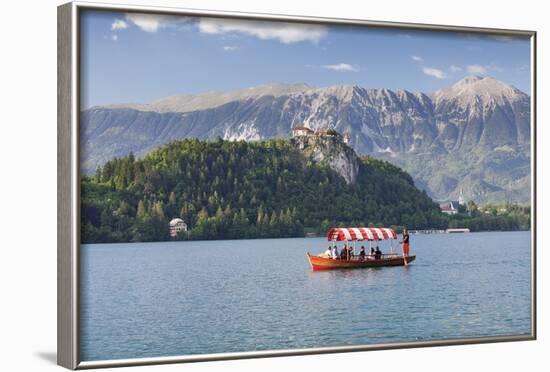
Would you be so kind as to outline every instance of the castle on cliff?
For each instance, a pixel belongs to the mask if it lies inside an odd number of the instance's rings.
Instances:
[[[300,126],[292,127],[292,136],[295,137],[342,137],[342,141],[346,144],[349,144],[350,140],[350,136],[348,132],[344,133],[343,135],[338,132],[334,129],[330,128],[328,129],[324,128],[314,131],[308,127],[304,125]]]

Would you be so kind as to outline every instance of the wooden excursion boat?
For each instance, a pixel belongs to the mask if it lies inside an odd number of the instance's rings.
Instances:
[[[307,253],[308,260],[311,266],[314,271],[321,270],[344,269],[372,267],[393,266],[401,266],[406,265],[415,260],[416,256],[409,255],[405,256],[393,252],[393,244],[391,244],[391,252],[388,254],[381,254],[380,256],[368,255],[362,257],[356,254],[352,257],[335,259],[323,254],[317,256]],[[328,240],[333,242],[342,241],[349,242],[364,241],[368,241],[371,248],[373,241],[392,240],[397,239],[397,235],[393,229],[385,228],[332,228],[328,234]]]
[[[415,260],[416,256],[410,256],[404,257],[397,254],[384,254],[381,259],[368,258],[364,260],[361,260],[357,257],[347,260],[327,258],[328,257],[313,256],[308,251],[307,256],[313,270],[325,270],[351,268],[377,267],[386,266],[401,266],[405,265],[405,259],[409,265],[409,263]]]

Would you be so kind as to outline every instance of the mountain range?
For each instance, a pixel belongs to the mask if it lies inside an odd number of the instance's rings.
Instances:
[[[483,203],[508,201],[525,203],[530,201],[530,97],[515,87],[490,77],[469,76],[448,87],[429,94],[404,90],[368,89],[352,85],[344,85],[321,88],[300,84],[271,84],[230,92],[211,92],[200,95],[188,95],[168,97],[149,104],[128,104],[94,107],[81,112],[82,170],[92,174],[96,167],[115,157],[123,157],[131,152],[140,156],[157,147],[177,139],[186,138],[240,140],[250,141],[291,137],[292,127],[304,125],[314,130],[330,128],[349,135],[351,145],[358,154],[371,156],[387,160],[403,168],[411,174],[419,188],[424,189],[435,200],[455,199],[462,192],[465,199]]]

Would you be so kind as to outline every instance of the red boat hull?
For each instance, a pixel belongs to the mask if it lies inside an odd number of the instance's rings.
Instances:
[[[334,259],[316,256],[307,253],[308,260],[311,266],[314,271],[321,270],[347,269],[358,268],[393,266],[401,266],[405,265],[405,259],[408,264],[415,260],[416,256],[411,256],[405,257],[397,255],[388,255],[379,259],[373,259],[369,258],[364,260],[360,260],[356,258],[349,260]]]

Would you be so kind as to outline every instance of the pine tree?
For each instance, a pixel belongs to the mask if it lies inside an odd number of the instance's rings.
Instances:
[[[172,190],[169,195],[168,204],[170,206],[175,206],[176,202],[176,197],[174,192]]]
[[[264,213],[263,210],[263,205],[260,205],[259,210],[258,208],[256,223],[257,226],[261,226],[263,222]]]
[[[137,210],[137,216],[136,214],[137,219],[143,221],[147,219],[148,217],[148,215],[145,203],[143,200],[139,200]]]
[[[102,181],[102,175],[101,168],[98,166],[96,169],[95,178],[95,182],[97,183],[101,183]]]
[[[161,201],[157,201],[153,206],[152,215],[158,219],[161,220],[165,219],[165,215],[163,205]]]
[[[273,211],[269,220],[269,225],[272,227],[276,226],[278,224],[278,220],[277,215],[275,211]]]
[[[201,211],[198,213],[197,217],[198,223],[202,223],[209,219],[209,215],[207,210],[204,206]]]

